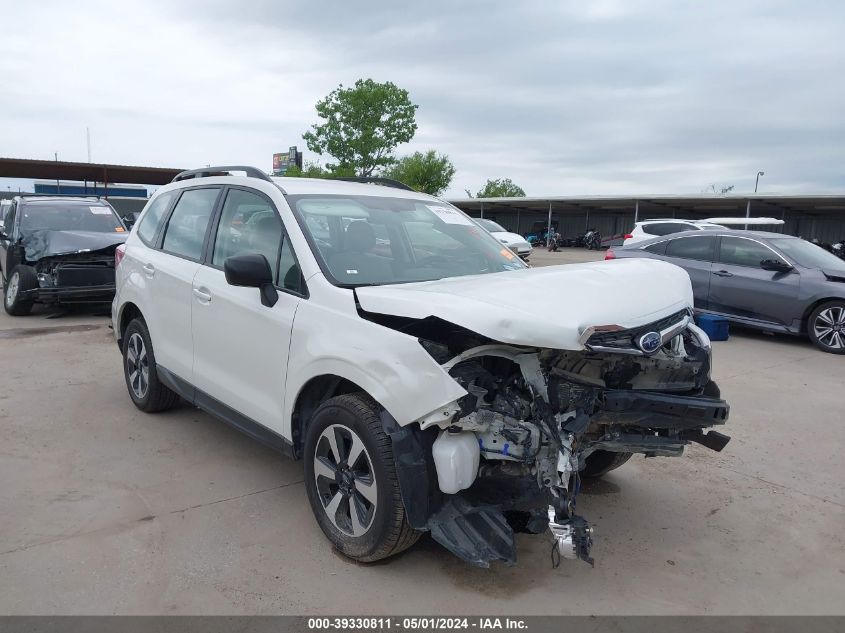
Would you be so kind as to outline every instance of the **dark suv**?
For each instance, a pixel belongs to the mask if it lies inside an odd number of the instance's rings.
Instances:
[[[4,307],[9,314],[19,316],[28,314],[34,303],[109,303],[114,295],[114,253],[117,246],[125,241],[128,233],[126,227],[116,212],[106,201],[94,198],[20,196],[13,199],[11,205],[4,205],[0,219],[0,273],[3,279]]]

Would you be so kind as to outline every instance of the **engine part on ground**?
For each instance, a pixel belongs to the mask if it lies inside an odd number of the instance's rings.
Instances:
[[[479,441],[474,432],[449,429],[441,432],[432,447],[432,453],[437,473],[438,484],[442,492],[449,494],[454,494],[471,486],[477,476],[480,460],[480,450]]]
[[[562,523],[557,522],[555,518],[556,512],[553,506],[549,506],[548,512],[549,522],[549,529],[554,539],[552,554],[553,567],[557,567],[561,558],[573,560],[580,559],[594,566],[594,559],[589,555],[593,543],[592,539],[593,529],[581,516],[574,516],[570,519]]]

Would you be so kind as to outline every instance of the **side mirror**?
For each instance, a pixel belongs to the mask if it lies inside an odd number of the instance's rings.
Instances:
[[[273,283],[273,274],[267,259],[262,255],[256,252],[228,257],[224,262],[224,273],[228,284],[235,286],[254,287],[260,289],[261,303],[267,307],[273,307],[278,300],[278,293]]]
[[[131,212],[122,217],[122,219],[127,228],[131,228],[136,222],[138,218],[139,214],[134,212]]]
[[[793,270],[793,267],[787,263],[779,260],[767,260],[769,259],[760,261],[760,267],[764,270],[784,273]]]

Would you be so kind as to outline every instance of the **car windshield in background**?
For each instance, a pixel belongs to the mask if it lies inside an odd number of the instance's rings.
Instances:
[[[288,201],[309,238],[316,255],[334,283],[352,286],[402,283],[522,269],[526,266],[509,250],[457,209],[445,203],[373,196],[342,196],[303,195],[288,197]]]
[[[775,238],[769,240],[770,244],[779,250],[800,265],[809,268],[817,268],[845,272],[845,262],[822,248],[803,239],[791,238]]]
[[[486,230],[489,232],[506,232],[506,230],[500,225],[493,221],[484,219],[476,219],[475,221]]]
[[[122,223],[110,207],[91,204],[53,204],[40,202],[23,205],[20,226],[21,231],[25,233],[39,230],[62,231],[81,231],[111,233],[125,231]]]

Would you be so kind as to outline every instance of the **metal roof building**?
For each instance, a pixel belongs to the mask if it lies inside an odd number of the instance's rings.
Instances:
[[[565,237],[577,237],[593,226],[600,230],[607,244],[613,236],[618,240],[633,228],[635,221],[662,218],[702,219],[712,217],[728,217],[763,216],[784,219],[785,225],[770,229],[810,239],[816,238],[823,242],[832,243],[845,238],[845,194],[816,194],[794,195],[762,194],[735,195],[699,194],[692,195],[612,196],[576,196],[501,198],[465,198],[448,200],[470,215],[494,220],[509,230],[523,235],[545,229],[550,224]]]

